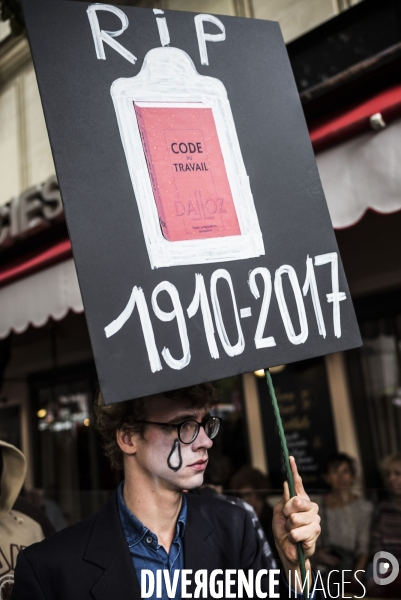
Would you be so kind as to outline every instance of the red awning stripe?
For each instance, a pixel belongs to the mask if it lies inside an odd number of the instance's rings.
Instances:
[[[27,276],[61,261],[71,257],[72,255],[71,245],[69,239],[64,239],[53,246],[45,250],[38,253],[33,253],[28,259],[26,256],[12,263],[0,270],[0,287]]]
[[[311,139],[315,152],[319,152],[325,149],[371,129],[369,120],[371,116],[380,112],[384,120],[387,123],[401,116],[401,84],[379,94],[367,101],[351,109],[349,109],[329,118],[311,124],[309,128]]]

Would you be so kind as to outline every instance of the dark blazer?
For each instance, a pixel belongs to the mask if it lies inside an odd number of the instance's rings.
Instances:
[[[115,493],[103,510],[87,519],[21,551],[18,557],[11,600],[139,600],[141,596],[139,584],[118,514],[116,495]],[[223,500],[187,494],[188,512],[184,538],[185,568],[195,570],[232,569],[255,570],[269,568],[254,530],[249,512]],[[288,587],[281,591],[281,598],[288,597]],[[267,589],[267,577],[262,586]]]

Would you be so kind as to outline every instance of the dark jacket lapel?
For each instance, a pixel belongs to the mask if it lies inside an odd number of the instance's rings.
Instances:
[[[184,569],[192,569],[192,585],[188,587],[188,591],[193,594],[195,589],[194,576],[196,570],[205,569],[209,571],[220,568],[223,568],[221,559],[213,542],[213,529],[209,521],[201,514],[196,505],[192,504],[192,499],[190,494],[188,494],[188,505],[187,520],[184,537],[184,550],[185,562]]]
[[[107,505],[98,515],[93,528],[84,557],[85,560],[101,567],[104,571],[90,591],[96,600],[109,600],[114,597],[120,600],[133,600],[141,598],[140,588],[127,543],[122,528],[118,512],[115,492]],[[193,570],[193,577],[196,570],[205,569],[209,571],[225,567],[214,543],[213,528],[207,518],[203,515],[196,505],[192,504],[190,495],[188,495],[188,508],[184,539],[184,568]],[[195,587],[194,583],[188,589],[193,592]]]
[[[116,493],[115,492],[107,505],[98,515],[83,559],[101,567],[104,571],[100,578],[92,588],[91,593],[96,600],[109,600],[114,597],[120,600],[139,600],[141,596],[139,584],[132,561],[128,546],[122,528],[117,507]]]

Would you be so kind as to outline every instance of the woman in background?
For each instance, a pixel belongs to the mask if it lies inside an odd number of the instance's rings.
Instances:
[[[381,551],[389,552],[397,559],[399,564],[401,564],[401,454],[395,454],[385,458],[382,463],[382,467],[383,477],[390,497],[380,503],[375,514],[373,522],[371,542],[371,560],[373,560],[375,554]],[[395,581],[386,585],[377,585],[373,579],[373,573],[369,568],[369,579],[367,585],[368,593],[377,597],[396,598],[401,598],[401,575],[399,574]],[[386,577],[391,573],[383,573]]]
[[[341,578],[341,570],[352,570],[354,573],[359,570],[365,570],[369,555],[370,528],[373,508],[372,504],[356,494],[353,489],[356,476],[355,461],[346,454],[340,453],[331,457],[327,463],[325,471],[325,479],[331,490],[318,500],[322,531],[319,546],[314,559],[314,565],[323,572],[328,573],[333,570],[339,570]],[[358,579],[363,580],[363,573],[358,573]]]

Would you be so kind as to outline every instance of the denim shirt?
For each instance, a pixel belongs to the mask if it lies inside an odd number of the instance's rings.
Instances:
[[[139,584],[141,587],[141,570],[145,569],[153,571],[155,582],[154,594],[150,598],[156,599],[156,570],[168,570],[170,575],[170,581],[172,585],[175,570],[181,571],[184,567],[183,539],[187,515],[187,503],[185,494],[182,495],[182,507],[177,522],[175,534],[169,553],[158,542],[157,536],[140,522],[131,512],[126,505],[122,497],[123,483],[118,488],[117,498],[119,514],[125,537],[127,541]],[[181,598],[181,574],[178,580],[175,596],[176,600]],[[165,584],[164,577],[162,577],[162,600],[169,600]],[[150,581],[147,577],[147,586]]]
[[[174,538],[168,555],[163,546],[159,545],[157,536],[140,522],[131,512],[126,505],[122,497],[123,483],[121,483],[117,494],[119,514],[125,537],[127,541],[138,580],[141,586],[141,570],[145,569],[153,571],[155,579],[154,594],[149,598],[156,599],[156,570],[169,570],[170,580],[172,584],[175,570],[181,571],[184,567],[183,539],[187,515],[187,501],[184,493],[182,497],[182,506],[178,519]],[[181,574],[178,579],[175,597],[176,600],[181,599]],[[162,577],[162,600],[169,600],[165,584],[164,577]],[[298,594],[290,589],[288,597],[303,600],[303,593]],[[288,590],[288,584],[282,571],[281,576],[285,586]],[[314,600],[315,594],[311,592],[310,599]],[[274,563],[268,568],[277,568]]]

